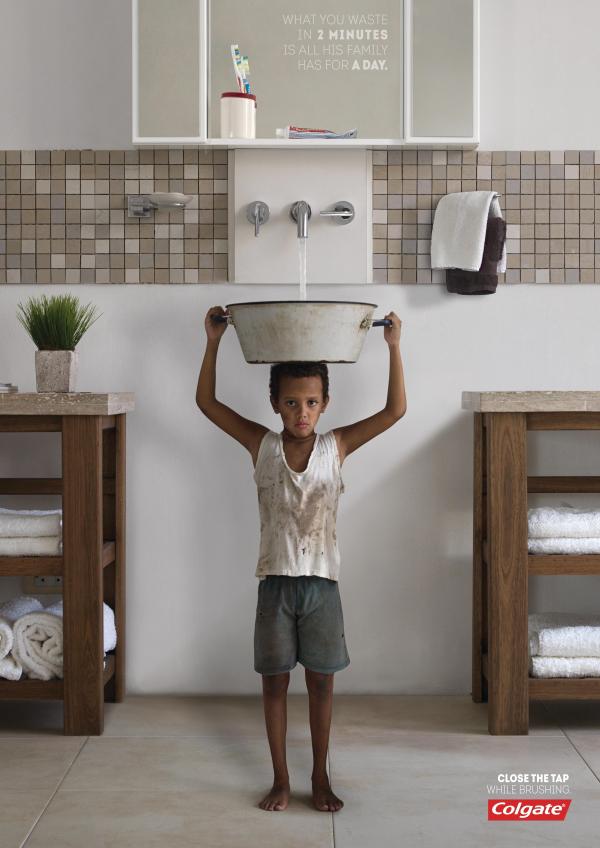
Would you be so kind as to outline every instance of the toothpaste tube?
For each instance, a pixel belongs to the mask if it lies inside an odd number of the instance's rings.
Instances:
[[[307,139],[335,139],[356,138],[358,133],[357,128],[340,133],[325,129],[318,129],[299,127],[292,125],[285,127],[276,129],[276,137],[284,138]]]

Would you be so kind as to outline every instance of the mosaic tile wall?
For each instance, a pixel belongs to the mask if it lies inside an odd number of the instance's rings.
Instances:
[[[0,151],[0,283],[192,283],[227,282],[227,150],[187,148],[114,151]],[[450,151],[422,150],[373,151],[373,258],[375,283],[445,283],[445,272],[430,269],[430,241],[433,211],[440,197],[447,192],[497,189],[508,227],[507,272],[499,278],[505,283],[600,283],[600,151]],[[139,220],[127,217],[126,195],[156,191],[181,191],[194,197],[186,210],[156,210],[151,218]]]
[[[430,271],[430,243],[433,211],[441,195],[452,192],[494,189],[501,194],[500,203],[507,222],[507,272],[498,279],[507,283],[600,283],[600,151],[473,151],[392,150],[373,152],[373,207],[374,282],[383,283],[445,283],[445,271]]]
[[[123,151],[58,150],[48,151],[0,151],[0,283],[190,283],[227,281],[227,151],[188,149],[144,149]],[[194,195],[186,210],[156,210],[147,220],[127,217],[126,195],[155,191],[177,191]]]

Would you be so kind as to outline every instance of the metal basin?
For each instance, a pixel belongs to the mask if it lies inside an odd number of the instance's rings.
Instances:
[[[271,301],[227,304],[228,317],[218,316],[235,327],[244,357],[248,363],[265,363],[307,361],[317,361],[335,363],[352,363],[358,361],[367,332],[371,326],[392,325],[389,319],[372,320],[372,316],[377,304],[358,302],[307,301]]]

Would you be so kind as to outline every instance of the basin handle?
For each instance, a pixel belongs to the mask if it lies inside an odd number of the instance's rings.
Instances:
[[[353,204],[348,201],[339,201],[330,209],[324,210],[319,213],[321,217],[328,217],[336,219],[341,224],[348,224],[355,218],[355,212]]]
[[[382,319],[375,319],[371,321],[368,317],[363,319],[360,325],[360,329],[368,328],[375,326],[385,326],[389,327],[394,325],[391,319],[384,318]]]
[[[246,206],[246,218],[250,223],[254,224],[255,232],[255,237],[258,237],[260,228],[263,225],[269,220],[270,212],[268,205],[262,201],[253,201]]]
[[[211,315],[211,320],[216,323],[224,323],[233,324],[233,320],[232,316],[228,315],[216,314]]]

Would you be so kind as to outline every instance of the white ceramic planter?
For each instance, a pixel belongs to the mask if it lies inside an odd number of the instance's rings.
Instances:
[[[61,350],[59,351],[37,350],[35,354],[36,384],[37,392],[76,392],[76,387],[78,363],[78,355],[76,351]]]
[[[319,361],[335,363],[354,363],[359,357],[367,332],[371,326],[378,325],[382,321],[373,321],[372,315],[377,304],[356,302],[308,301],[268,301],[231,304],[226,305],[230,315],[229,322],[235,327],[245,359],[249,363],[265,363],[303,361]]]

